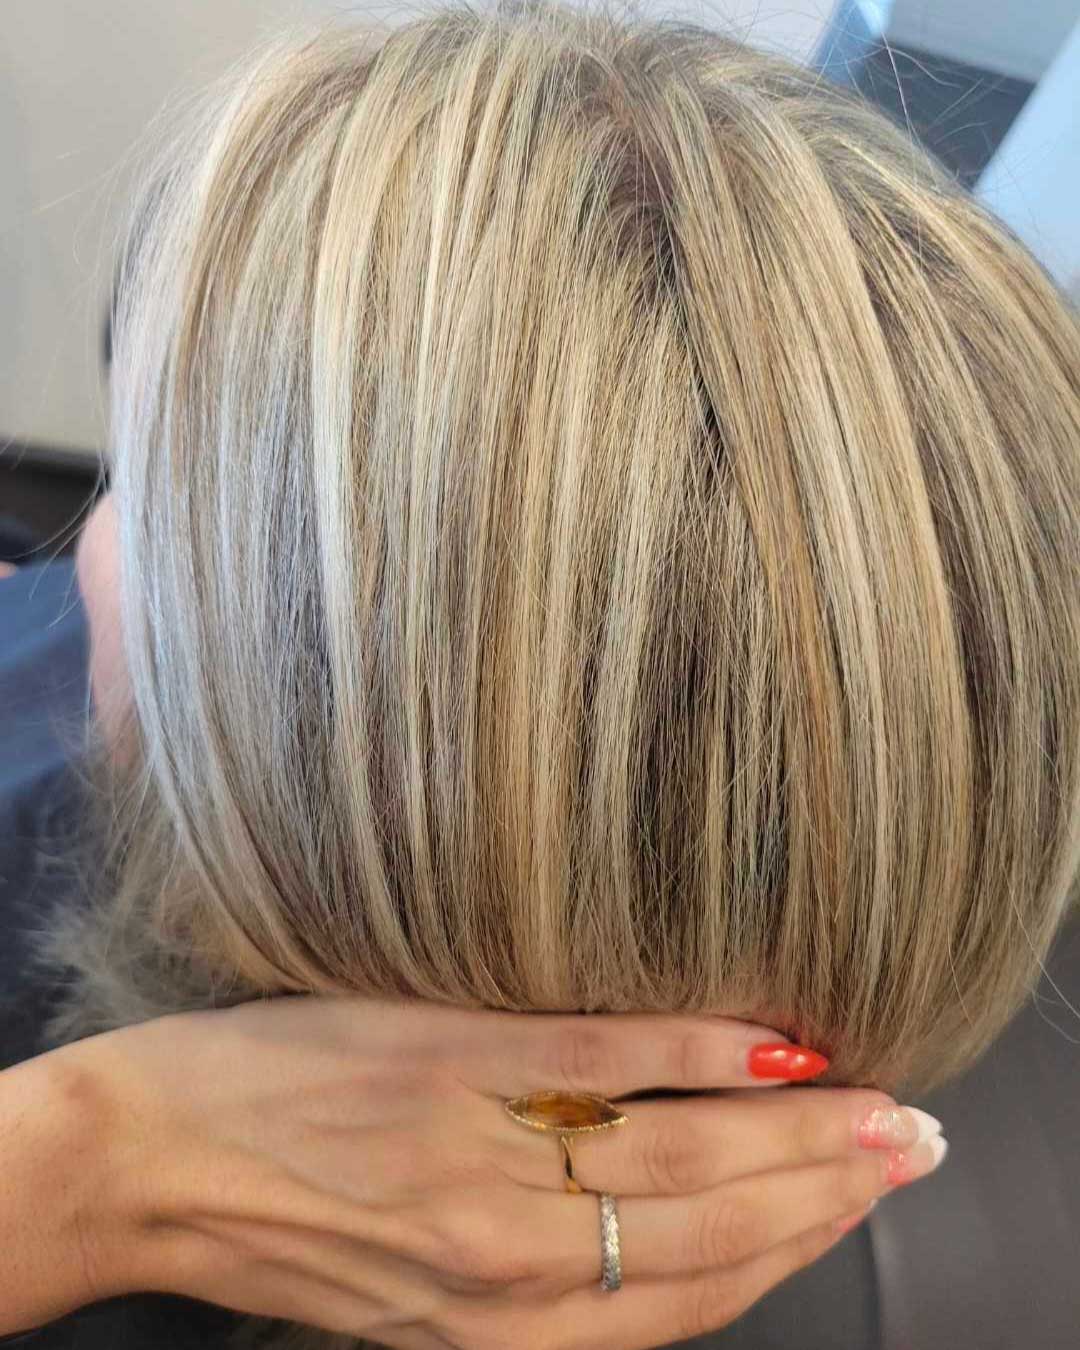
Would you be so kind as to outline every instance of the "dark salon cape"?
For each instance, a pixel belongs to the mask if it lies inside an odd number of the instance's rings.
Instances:
[[[939,1174],[882,1200],[870,1219],[814,1266],[789,1279],[725,1331],[686,1344],[733,1350],[1080,1350],[1080,1019],[1064,1001],[1080,1009],[1080,925],[1073,922],[1061,932],[1038,995],[969,1075],[920,1103],[944,1121],[951,1148]],[[40,1052],[38,1036],[52,994],[24,962],[25,934],[71,886],[70,875],[52,865],[66,824],[79,806],[63,725],[76,727],[87,706],[87,627],[69,561],[23,567],[12,579],[0,580],[0,1069]],[[201,1350],[220,1344],[238,1315],[199,1301],[139,1293],[94,1304],[38,1329],[0,1340],[35,1350]]]

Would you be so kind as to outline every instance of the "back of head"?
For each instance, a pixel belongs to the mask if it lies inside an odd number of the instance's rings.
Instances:
[[[229,84],[168,153],[142,202],[124,263],[116,336],[113,438],[137,752],[122,784],[108,899],[53,936],[78,978],[63,1034],[265,991],[353,989],[521,1009],[718,1011],[759,1018],[832,1055],[829,1081],[930,1086],[972,1062],[1030,991],[1080,864],[1080,349],[1076,320],[1027,252],[882,116],[809,73],[698,28],[532,3],[485,13],[453,7],[379,37],[346,27],[272,48]]]

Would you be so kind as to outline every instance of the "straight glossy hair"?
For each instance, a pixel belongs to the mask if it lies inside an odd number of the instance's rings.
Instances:
[[[114,336],[113,433],[126,649],[134,697],[125,758],[101,765],[109,831],[99,894],[58,914],[41,947],[69,970],[67,999],[50,1026],[58,1041],[167,1012],[292,991],[363,991],[519,1010],[716,1011],[762,1019],[833,1058],[826,1082],[927,1089],[972,1063],[1029,995],[1080,869],[1080,339],[1076,317],[1026,250],[898,128],[813,73],[696,26],[529,2],[485,12],[457,4],[382,35],[347,25],[273,45],[226,82],[166,148],[147,180],[123,262]]]

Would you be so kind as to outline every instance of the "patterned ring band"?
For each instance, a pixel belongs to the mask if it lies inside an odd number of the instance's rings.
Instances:
[[[622,1281],[618,1216],[614,1197],[607,1192],[599,1194],[602,1267],[601,1284],[604,1290],[611,1292],[617,1291],[621,1286]]]

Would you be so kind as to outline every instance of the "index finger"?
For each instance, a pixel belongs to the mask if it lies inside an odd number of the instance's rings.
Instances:
[[[483,1012],[467,1014],[476,1021],[462,1055],[455,1060],[459,1077],[476,1091],[505,1098],[551,1089],[593,1093],[610,1098],[648,1091],[765,1087],[817,1077],[828,1067],[829,1060],[808,1047],[798,1046],[771,1028],[729,1017],[707,1017],[678,1014],[550,1014]]]

